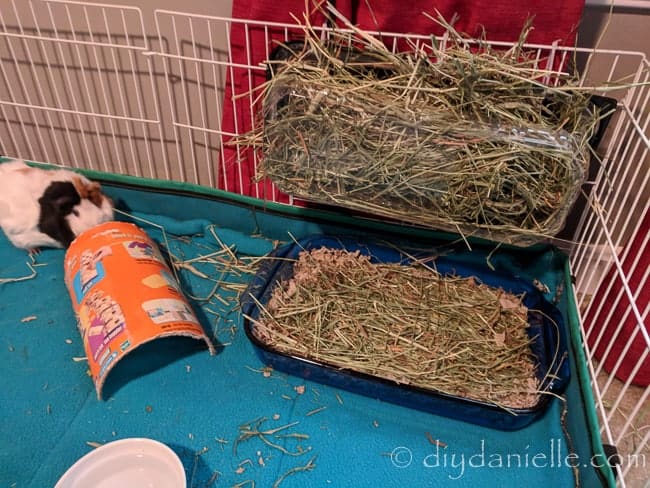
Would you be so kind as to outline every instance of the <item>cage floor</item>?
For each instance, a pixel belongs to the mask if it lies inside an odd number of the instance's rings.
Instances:
[[[205,328],[215,335],[219,353],[211,357],[201,342],[177,338],[155,341],[124,359],[109,375],[102,400],[98,400],[83,357],[84,352],[68,294],[63,281],[63,251],[47,249],[37,256],[32,277],[26,252],[13,248],[2,234],[0,238],[0,278],[30,277],[0,285],[0,362],[2,369],[0,408],[4,417],[0,427],[0,487],[52,487],[70,465],[96,445],[127,437],[148,437],[166,443],[180,456],[187,473],[188,487],[355,486],[361,487],[450,486],[574,486],[579,475],[581,486],[598,487],[603,481],[591,464],[594,450],[588,418],[591,407],[583,403],[583,387],[577,372],[575,358],[571,357],[572,379],[567,392],[566,433],[563,427],[563,402],[555,398],[544,418],[519,431],[503,432],[408,409],[265,369],[243,332],[240,314],[233,305],[234,290],[217,290],[223,300],[192,301]],[[136,222],[178,257],[188,259],[230,246],[242,256],[264,255],[276,241],[321,232],[356,232],[350,222],[280,214],[237,201],[225,201],[148,186],[137,188],[109,182],[106,192],[131,213],[165,227],[167,243],[158,227]],[[512,259],[500,251],[490,257],[495,264],[522,265],[522,273],[534,273],[552,288],[566,279],[561,259],[546,250],[534,258],[527,254]],[[215,285],[187,268],[180,270],[184,291],[199,298],[208,294]],[[249,424],[272,433],[240,440],[242,426]],[[475,247],[474,258],[483,259],[493,248]],[[246,283],[246,275],[223,278],[233,283]],[[210,273],[199,261],[193,262],[197,270]],[[560,303],[567,315],[566,293]],[[218,242],[209,229],[213,228],[222,242]]]

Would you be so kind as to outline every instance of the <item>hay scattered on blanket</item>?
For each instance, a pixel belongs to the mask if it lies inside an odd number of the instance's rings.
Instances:
[[[295,264],[293,278],[276,286],[253,329],[255,335],[264,343],[279,351],[406,384],[495,404],[508,408],[527,408],[536,405],[540,398],[539,383],[535,373],[536,361],[531,352],[526,308],[521,297],[478,283],[472,278],[444,277],[425,265],[371,264],[367,256],[340,250],[322,248],[301,253]]]
[[[532,25],[527,24],[513,48],[498,50],[481,40],[472,43],[442,19],[437,20],[447,28],[445,43],[433,39],[395,54],[376,38],[358,29],[331,31],[326,39],[306,25],[302,41],[284,46],[269,64],[270,79],[264,87],[264,120],[252,137],[239,142],[261,147],[263,155],[258,177],[269,178],[284,192],[303,199],[340,206],[404,222],[511,243],[530,243],[559,232],[583,182],[590,155],[588,141],[601,115],[589,104],[589,95],[579,88],[578,75],[546,68],[546,60],[534,57],[523,48]]]

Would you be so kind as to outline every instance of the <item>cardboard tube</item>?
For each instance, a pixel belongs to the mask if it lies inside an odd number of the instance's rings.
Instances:
[[[109,372],[123,357],[143,344],[162,337],[183,336],[205,341],[211,354],[215,354],[214,349],[182,291],[179,284],[163,258],[155,242],[141,229],[133,224],[121,222],[106,222],[83,233],[76,238],[67,250],[64,262],[66,283],[78,321],[78,328],[83,341],[91,375],[100,400],[103,384]]]

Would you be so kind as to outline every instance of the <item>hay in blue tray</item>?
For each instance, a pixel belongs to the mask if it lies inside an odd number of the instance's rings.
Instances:
[[[419,409],[505,430],[521,428],[543,413],[551,396],[562,392],[569,376],[561,315],[535,288],[517,279],[443,258],[419,258],[391,247],[326,237],[317,237],[292,244],[276,252],[277,261],[269,261],[243,295],[243,312],[246,317],[246,331],[262,359],[277,369],[378,398]]]

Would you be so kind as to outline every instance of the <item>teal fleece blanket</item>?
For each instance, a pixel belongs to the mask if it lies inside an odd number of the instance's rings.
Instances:
[[[211,356],[201,341],[176,337],[152,342],[128,356],[111,372],[104,389],[104,400],[98,400],[84,360],[84,352],[63,276],[64,250],[45,249],[32,263],[25,252],[14,248],[0,235],[0,264],[0,413],[0,487],[51,488],[71,464],[99,444],[130,437],[147,437],[166,443],[181,457],[189,487],[331,487],[366,487],[575,486],[594,487],[611,481],[611,472],[594,468],[600,444],[593,439],[593,410],[585,385],[583,360],[574,349],[578,339],[571,299],[564,292],[560,304],[573,345],[570,356],[572,377],[564,399],[553,399],[545,416],[521,431],[505,432],[413,410],[266,369],[243,331],[236,295],[251,277],[245,273],[221,274],[213,265],[194,261],[194,269],[180,268],[181,283],[201,322],[217,346],[217,355]],[[446,247],[467,261],[489,259],[495,268],[515,270],[521,277],[546,283],[551,298],[559,284],[569,283],[565,257],[549,246],[519,251],[478,242],[469,249],[449,242],[453,237],[371,222],[361,223],[342,215],[256,206],[242,200],[229,200],[216,193],[187,192],[187,188],[156,188],[155,183],[133,186],[122,181],[104,184],[118,206],[137,218],[119,217],[142,226],[165,250],[184,260],[206,255],[228,245],[240,258],[262,257],[281,242],[313,234],[375,235],[414,245]],[[268,433],[263,436],[243,436],[245,429]],[[204,300],[215,288],[217,278],[221,283],[214,298]]]

